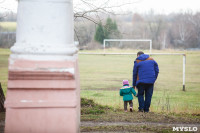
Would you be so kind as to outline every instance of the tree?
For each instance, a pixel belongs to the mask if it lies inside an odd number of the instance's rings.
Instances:
[[[112,33],[113,27],[112,19],[111,18],[107,18],[105,28],[104,26],[105,31],[104,29],[105,33],[104,31],[105,35],[105,38],[108,39],[110,34]]]
[[[103,40],[105,39],[109,39],[120,38],[120,32],[118,30],[117,25],[115,21],[113,22],[111,18],[107,18],[107,20],[105,26],[101,25],[103,24],[101,23],[100,22],[96,30],[95,36],[95,40],[100,43],[103,44]]]
[[[174,16],[170,31],[171,31],[171,36],[173,36],[174,37],[170,37],[170,41],[174,47],[179,48],[186,48],[191,47],[188,45],[193,45],[195,42],[194,35],[194,31],[196,31],[196,29],[193,29],[194,27],[192,23],[193,22],[193,18],[191,13],[187,12],[185,13],[180,13],[175,15],[177,16]]]
[[[102,18],[99,16],[102,14],[107,14],[105,15],[111,14],[115,14],[114,8],[115,9],[119,8],[118,9],[118,12],[120,9],[122,13],[123,12],[121,7],[124,6],[134,4],[138,2],[129,2],[131,1],[126,2],[127,0],[119,2],[112,3],[114,2],[110,0],[101,0],[103,1],[95,0],[74,0],[74,10],[74,16],[75,20],[79,18],[81,18],[83,20],[85,19],[94,22],[96,24],[97,24],[102,21]],[[75,1],[79,1],[77,2],[75,2]],[[77,3],[79,4],[76,4]]]
[[[119,33],[118,28],[116,22],[117,21],[112,21],[112,19],[111,18],[107,18],[106,24],[104,28],[104,34],[106,39],[111,39],[120,38],[120,31]]]
[[[163,15],[154,15],[154,12],[152,11],[151,10],[148,16],[147,22],[149,30],[150,36],[151,40],[152,39],[154,46],[153,44],[153,48],[157,49],[161,49],[162,47],[162,41],[165,35],[166,25],[166,20],[165,20]]]
[[[102,44],[104,39],[105,39],[104,31],[103,28],[102,23],[99,23],[99,24],[96,30],[95,36],[95,40],[100,43]]]
[[[95,24],[98,25],[104,21],[104,16],[112,15],[116,15],[115,10],[118,9],[118,11],[121,10],[121,13],[124,14],[123,12],[124,12],[121,7],[133,5],[134,4],[138,2],[133,1],[133,2],[125,0],[125,1],[116,2],[112,3],[114,2],[110,0],[101,0],[103,1],[97,0],[74,0],[74,20],[75,22],[79,22],[81,21],[85,23],[86,20],[86,22],[90,21]],[[75,30],[75,34],[78,41],[80,42],[80,40],[82,39],[79,39],[80,37],[78,33],[79,27],[78,27],[73,30]],[[115,35],[120,36],[119,32],[115,32]],[[93,35],[92,33],[92,37],[93,39]],[[117,13],[118,15],[120,14],[118,13]],[[77,1],[79,2],[76,2]]]
[[[189,41],[190,46],[188,47],[195,48],[200,48],[200,13],[199,12],[189,18],[190,23],[191,21],[192,29],[192,35],[190,39],[189,38],[190,42]]]

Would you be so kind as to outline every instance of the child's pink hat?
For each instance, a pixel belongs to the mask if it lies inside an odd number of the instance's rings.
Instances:
[[[129,85],[129,84],[128,80],[123,80],[123,85]]]

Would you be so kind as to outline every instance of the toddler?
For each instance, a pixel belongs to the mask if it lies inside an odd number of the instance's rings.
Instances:
[[[132,88],[134,87],[130,87],[129,84],[128,80],[123,80],[123,86],[120,90],[120,96],[123,96],[124,106],[124,111],[127,112],[127,104],[129,103],[130,108],[130,112],[134,111],[133,110],[133,101],[132,103],[133,98],[132,94],[135,96],[137,96],[136,91]]]

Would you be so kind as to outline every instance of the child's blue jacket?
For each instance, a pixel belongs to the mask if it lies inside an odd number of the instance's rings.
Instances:
[[[135,97],[136,95],[136,91],[132,88],[134,87],[130,87],[125,85],[126,86],[123,86],[120,90],[120,96],[123,96],[123,101],[128,101],[133,100],[133,98],[132,93]]]

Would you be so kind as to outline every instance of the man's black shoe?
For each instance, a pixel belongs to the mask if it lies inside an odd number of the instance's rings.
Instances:
[[[144,112],[144,110],[143,109],[139,109],[138,112]]]

